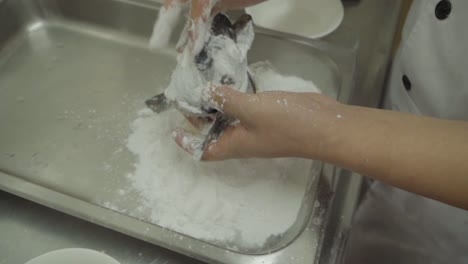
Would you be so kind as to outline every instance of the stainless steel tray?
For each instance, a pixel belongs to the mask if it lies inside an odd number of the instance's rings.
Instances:
[[[160,4],[152,1],[82,0],[0,0],[0,188],[39,203],[124,233],[208,262],[233,263],[293,262],[304,263],[317,259],[327,234],[332,234],[330,223],[335,223],[337,218],[333,210],[338,210],[345,200],[349,183],[336,181],[337,174],[343,172],[327,165],[321,172],[319,162],[311,165],[310,179],[296,223],[282,236],[261,248],[244,248],[240,246],[233,250],[220,243],[200,240],[168,230],[131,216],[132,212],[122,213],[102,206],[103,202],[118,199],[117,190],[126,185],[125,173],[132,169],[133,157],[116,147],[124,146],[129,130],[129,125],[138,110],[142,108],[144,99],[162,91],[175,64],[175,52],[152,54],[145,48]],[[251,62],[268,59],[284,73],[311,79],[328,95],[347,101],[352,91],[355,43],[346,29],[323,41],[315,41],[258,29],[256,40],[249,56]],[[129,197],[125,202],[127,208],[137,207],[138,197]],[[333,208],[331,203],[338,187],[343,190]],[[105,163],[113,163],[112,170],[106,169]]]

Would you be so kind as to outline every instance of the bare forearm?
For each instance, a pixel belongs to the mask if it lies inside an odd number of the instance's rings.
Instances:
[[[410,191],[414,192],[461,207],[468,208],[468,123],[430,118],[389,111],[349,106],[344,106],[341,110],[340,118],[336,121],[328,139],[327,151],[323,152],[319,158]]]
[[[215,160],[237,158],[266,157],[300,157],[323,160],[405,189],[460,207],[468,209],[468,122],[443,120],[383,110],[343,105],[328,97],[315,93],[301,93],[271,92],[249,95],[227,88],[218,88],[214,93],[214,100],[223,106],[223,112],[239,119],[241,124],[231,128],[216,142],[209,147],[204,156],[204,160]]]

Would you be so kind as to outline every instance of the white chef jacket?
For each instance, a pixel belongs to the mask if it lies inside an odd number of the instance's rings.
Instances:
[[[402,42],[394,62],[388,87],[384,101],[384,107],[388,109],[442,118],[468,121],[468,0],[414,0],[402,36]],[[426,264],[435,263],[468,264],[468,211],[456,208],[424,197],[395,188],[380,182],[373,182],[356,212],[343,263],[350,264],[359,263]],[[446,178],[450,182],[450,174]]]

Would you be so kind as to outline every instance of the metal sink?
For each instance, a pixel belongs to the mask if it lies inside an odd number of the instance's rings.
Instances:
[[[112,156],[116,145],[123,145],[136,112],[143,107],[144,100],[162,91],[175,64],[175,51],[152,53],[147,49],[147,44],[159,6],[158,2],[139,0],[0,0],[0,121],[2,125],[0,132],[0,188],[4,190],[52,208],[207,262],[222,263],[304,263],[337,256],[337,251],[321,252],[322,247],[340,249],[340,219],[351,216],[355,195],[349,185],[359,186],[359,177],[337,181],[337,176],[350,173],[312,161],[309,180],[296,222],[283,235],[261,247],[247,248],[237,245],[235,249],[214,241],[204,241],[157,226],[132,214],[106,208],[102,202],[113,199],[116,190],[125,184],[125,173],[131,169],[133,163],[130,155]],[[273,32],[258,27],[254,45],[249,54],[250,62],[269,60],[283,73],[310,79],[328,95],[347,103],[352,94],[356,42],[349,31],[343,30],[324,40],[317,41]],[[116,163],[116,169],[111,171],[101,169],[105,161]],[[130,209],[138,203],[137,199],[129,199],[126,205]]]

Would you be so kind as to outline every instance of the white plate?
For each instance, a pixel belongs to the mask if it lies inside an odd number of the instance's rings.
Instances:
[[[342,22],[344,14],[344,8],[341,0],[268,0],[258,5],[247,8],[247,12],[252,16],[255,24],[262,27],[283,32],[302,36],[310,38],[320,38],[334,31]]]
[[[120,264],[116,260],[102,253],[95,251],[87,249],[79,248],[70,248],[68,249],[64,249],[53,251],[47,253],[37,257],[27,262],[26,264]]]

